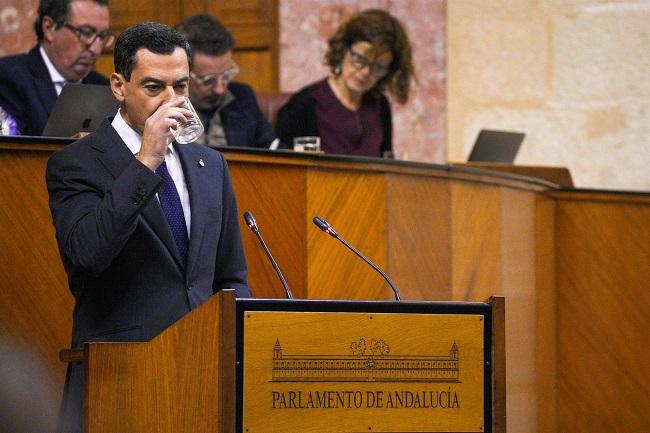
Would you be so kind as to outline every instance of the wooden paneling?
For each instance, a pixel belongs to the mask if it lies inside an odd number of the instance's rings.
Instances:
[[[460,182],[451,185],[452,196],[453,300],[459,301],[484,299],[494,293],[507,298],[506,322],[514,326],[506,327],[506,352],[509,365],[518,365],[515,370],[510,369],[507,377],[508,413],[508,431],[528,431],[529,426],[537,424],[537,373],[537,331],[538,321],[535,300],[537,289],[535,277],[537,271],[536,252],[538,248],[535,229],[536,201],[534,192],[478,183]]]
[[[65,365],[57,360],[58,351],[69,344],[71,337],[73,299],[67,287],[67,279],[59,256],[49,210],[47,193],[44,182],[45,164],[50,151],[2,150],[0,164],[0,223],[2,227],[0,234],[0,336],[14,341],[38,356],[52,377],[55,395],[59,395],[65,375]]]
[[[650,326],[648,281],[650,257],[650,195],[641,193],[591,192],[558,192],[548,182],[529,180],[481,170],[323,156],[300,155],[289,152],[272,153],[225,150],[241,212],[251,210],[297,297],[351,299],[391,299],[391,293],[379,276],[336,241],[314,227],[310,220],[316,213],[327,219],[342,236],[391,274],[406,299],[483,300],[492,294],[506,295],[507,409],[510,432],[569,432],[650,431],[650,422],[645,410],[650,380],[647,358],[647,330]],[[54,239],[44,183],[45,162],[56,145],[14,143],[0,137],[0,225],[1,268],[0,321],[3,330],[33,345],[62,384],[65,366],[57,361],[58,349],[68,346],[72,303]],[[242,228],[251,284],[257,297],[284,297],[283,289],[253,234]]]
[[[505,351],[507,346],[506,342],[505,297],[494,296],[489,298],[489,302],[492,306],[492,360],[493,396],[493,406],[492,415],[493,433],[505,433],[507,430],[507,409],[506,405],[507,399],[506,385],[507,371]]]
[[[345,173],[335,170],[315,170],[309,172],[307,182],[308,193],[306,206],[309,228],[307,232],[308,272],[309,297],[317,299],[356,299],[360,300],[391,299],[392,293],[382,277],[344,246],[311,223],[310,219],[317,215],[328,221],[339,234],[343,238],[381,268],[386,268],[385,217],[384,183],[382,174],[353,171]]]
[[[221,292],[147,343],[91,343],[85,347],[86,382],[87,402],[85,409],[86,429],[87,433],[200,433],[233,432],[235,424],[235,400],[232,391],[235,384],[235,354],[234,293]]]
[[[234,52],[235,61],[240,65],[242,71],[238,79],[249,84],[258,91],[268,91],[277,90],[279,77],[278,68],[279,47],[278,36],[278,0],[219,1],[195,0],[188,1],[172,0],[168,1],[158,0],[110,0],[111,26],[117,35],[128,27],[141,22],[154,21],[174,26],[184,18],[195,14],[206,13],[211,14],[229,29],[236,41]],[[113,53],[111,48],[99,58],[96,69],[108,77],[113,71]]]
[[[305,224],[306,217],[304,205],[306,194],[306,172],[299,167],[263,164],[244,161],[230,162],[230,169],[237,199],[240,216],[246,211],[251,211],[255,217],[261,232],[271,252],[276,258],[285,278],[295,297],[300,298],[307,297],[307,281],[305,272],[307,259],[304,241],[307,228]],[[285,293],[276,273],[254,234],[246,226],[241,219],[242,234],[249,273],[249,282],[255,297],[285,298]]]
[[[403,298],[411,300],[434,300],[444,301],[452,299],[451,266],[451,200],[449,184],[446,180],[410,175],[391,174],[386,177],[386,213],[391,216],[386,227],[387,235],[388,266],[385,271],[394,279]]]
[[[490,294],[501,295],[500,256],[500,227],[499,188],[486,184],[477,184],[465,182],[456,182],[451,185],[452,256],[452,282],[453,300],[460,300],[464,301],[486,299]]]
[[[523,432],[537,423],[537,407],[538,401],[537,378],[537,316],[535,300],[536,294],[535,276],[536,272],[535,263],[535,194],[525,191],[501,188],[499,197],[500,205],[499,229],[500,235],[500,263],[501,287],[497,290],[507,299],[506,322],[511,325],[506,328],[506,357],[510,365],[517,365],[516,369],[510,369],[507,377],[508,413],[508,431]]]
[[[248,84],[258,91],[269,91],[277,89],[276,76],[273,66],[274,60],[270,51],[263,49],[247,49],[237,50],[234,54],[234,59],[241,71],[237,78],[237,80]]]
[[[534,231],[536,247],[535,252],[535,296],[537,348],[537,388],[538,432],[556,432],[557,420],[557,350],[555,276],[555,202],[552,198],[539,194],[535,198],[535,226]]]
[[[615,202],[606,198],[617,194],[557,194],[557,211],[556,252],[557,262],[558,400],[558,432],[633,432],[650,431],[650,417],[648,413],[648,397],[650,393],[650,369],[648,365],[648,333],[650,322],[650,198],[619,194]]]
[[[218,2],[212,1],[206,2],[205,12],[210,13],[222,22],[232,33],[236,41],[234,54],[236,61],[240,64],[242,71],[238,79],[251,85],[255,90],[262,91],[279,90],[279,67],[278,0],[227,0]]]

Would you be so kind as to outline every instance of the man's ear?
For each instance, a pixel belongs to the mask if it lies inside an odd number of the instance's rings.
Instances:
[[[41,27],[43,32],[44,38],[46,41],[51,43],[54,37],[54,33],[57,29],[57,25],[55,21],[49,16],[44,16],[41,22]]]
[[[112,92],[115,97],[119,102],[123,102],[125,98],[124,96],[125,90],[125,86],[126,80],[122,74],[116,73],[112,73],[110,79],[110,83]]]

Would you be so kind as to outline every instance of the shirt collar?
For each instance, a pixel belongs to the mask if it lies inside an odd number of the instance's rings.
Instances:
[[[113,127],[132,153],[135,155],[140,151],[142,139],[142,136],[130,126],[127,123],[121,115],[121,110],[120,108],[111,123]],[[176,156],[176,152],[172,142],[168,146],[167,153],[171,152],[172,155]]]
[[[67,81],[59,72],[53,64],[42,46],[39,46],[39,50],[50,76],[53,83],[59,83]]]
[[[128,125],[121,115],[121,108],[115,116],[111,124],[121,138],[133,154],[137,154],[139,151],[141,146],[142,136]]]

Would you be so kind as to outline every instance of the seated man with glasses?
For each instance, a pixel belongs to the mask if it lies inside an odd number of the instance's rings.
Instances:
[[[357,155],[381,157],[392,153],[392,120],[390,104],[384,93],[388,91],[399,104],[407,102],[411,82],[414,76],[409,39],[399,21],[383,10],[367,10],[356,15],[340,25],[335,35],[328,42],[329,46],[324,60],[331,71],[329,76],[298,91],[279,111],[275,131],[283,143],[292,144],[295,137],[310,136],[319,136],[322,150],[327,153]]]
[[[40,0],[38,18],[34,25],[39,43],[26,54],[17,55],[0,58],[0,105],[16,120],[19,130],[25,135],[41,135],[43,129],[59,94],[66,83],[84,83],[108,85],[108,79],[92,70],[103,49],[113,43],[114,37],[109,28],[108,0]]]
[[[233,81],[239,72],[239,68],[232,59],[232,52],[235,42],[229,31],[215,19],[208,15],[203,14],[188,17],[175,27],[188,39],[192,53],[192,63],[190,77],[190,98],[204,125],[206,132],[197,142],[213,147],[226,146],[268,148],[277,149],[278,143],[272,128],[261,112],[255,94],[249,85]]]

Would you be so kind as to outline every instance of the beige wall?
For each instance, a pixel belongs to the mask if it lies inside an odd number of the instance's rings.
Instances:
[[[482,128],[521,130],[528,134],[515,163],[524,164],[568,166],[576,184],[581,187],[650,190],[650,49],[650,0],[625,1],[601,0],[464,0],[448,2],[448,96],[447,127],[449,160],[462,161],[467,157],[477,133]]]

